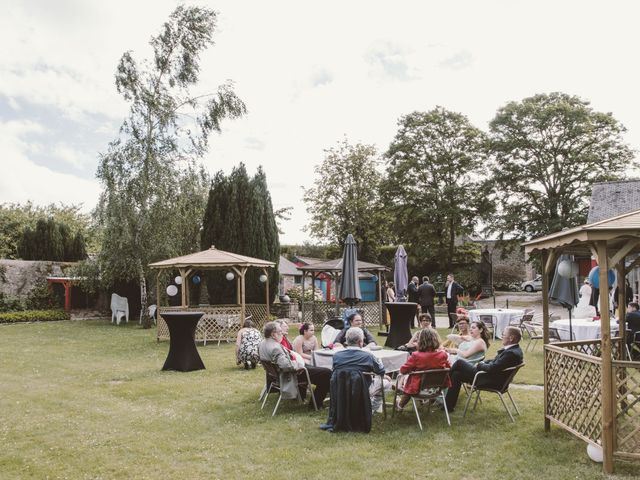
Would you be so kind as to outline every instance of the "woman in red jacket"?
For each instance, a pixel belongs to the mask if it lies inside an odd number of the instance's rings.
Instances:
[[[421,331],[418,340],[418,347],[417,351],[411,354],[404,365],[400,369],[401,374],[407,374],[413,371],[449,368],[450,366],[447,352],[440,345],[440,338],[437,331],[431,328],[428,328]],[[418,375],[406,376],[405,384],[401,388],[404,393],[397,403],[396,407],[398,411],[401,411],[410,399],[409,395],[418,393],[420,389],[421,377]]]

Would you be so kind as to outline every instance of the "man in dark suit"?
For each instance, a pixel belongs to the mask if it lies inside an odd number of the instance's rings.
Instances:
[[[445,288],[446,292],[447,314],[449,321],[449,328],[454,328],[454,321],[452,317],[451,313],[456,313],[456,309],[458,304],[458,295],[463,294],[463,289],[461,285],[455,282],[453,274],[448,274],[446,283]]]
[[[492,360],[484,361],[480,362],[474,366],[462,359],[455,362],[451,369],[450,373],[452,384],[446,395],[446,402],[449,412],[453,411],[457,403],[460,389],[463,383],[472,383],[476,373],[481,370],[488,373],[479,377],[476,385],[499,388],[505,380],[509,373],[503,371],[507,368],[521,364],[523,360],[523,353],[519,345],[521,334],[519,328],[510,326],[505,328],[502,334],[502,343],[504,348],[498,350],[496,357]]]
[[[626,340],[630,350],[631,354],[634,359],[638,357],[639,352],[633,348],[633,345],[636,333],[640,331],[640,305],[634,302],[630,302],[627,307],[626,323],[626,327],[629,331]]]
[[[408,285],[407,289],[408,295],[408,302],[419,303],[419,280],[417,276],[413,276],[411,281]],[[414,326],[418,327],[417,322],[417,314],[413,321]],[[418,315],[421,312],[417,312]]]
[[[432,319],[432,323],[435,329],[436,322],[435,321],[435,314],[434,299],[436,295],[436,291],[433,285],[429,283],[429,279],[428,275],[423,277],[423,282],[418,289],[418,302],[421,307],[422,313],[429,313]]]

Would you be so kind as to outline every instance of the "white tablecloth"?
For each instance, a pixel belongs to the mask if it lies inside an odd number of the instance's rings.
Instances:
[[[504,328],[509,325],[511,321],[519,321],[524,314],[524,310],[514,309],[475,309],[473,310],[469,310],[469,317],[471,321],[479,321],[481,315],[491,315],[496,317],[497,324],[495,327],[495,334],[497,338],[501,338],[501,335]]]
[[[575,341],[597,339],[601,337],[601,322],[588,319],[572,319],[571,323]],[[557,329],[561,339],[564,340],[569,340],[569,319],[560,319],[552,322],[550,326]],[[610,326],[611,332],[618,330],[618,326],[617,321],[611,320]]]
[[[393,350],[375,350],[370,352],[376,357],[381,360],[385,368],[385,372],[388,373],[399,371],[400,367],[405,363],[408,356],[408,352]],[[312,364],[316,366],[332,369],[333,360],[333,356],[338,350],[323,349],[314,351],[312,355]]]

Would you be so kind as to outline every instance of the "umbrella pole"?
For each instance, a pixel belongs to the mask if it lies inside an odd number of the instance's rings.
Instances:
[[[572,310],[573,309],[569,308],[569,323],[570,337],[569,341],[573,341],[572,326]]]

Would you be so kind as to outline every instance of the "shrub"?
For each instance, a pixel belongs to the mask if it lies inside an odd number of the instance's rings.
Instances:
[[[70,318],[69,314],[63,310],[25,310],[25,311],[5,313],[0,313],[0,323],[16,323],[25,322],[48,321],[54,321],[69,320]]]
[[[19,298],[14,296],[6,295],[0,291],[0,312],[6,312],[23,310],[24,308]]]
[[[56,306],[58,302],[57,302],[56,298],[44,281],[40,281],[29,292],[25,300],[26,309],[37,310],[43,310],[50,309]]]

